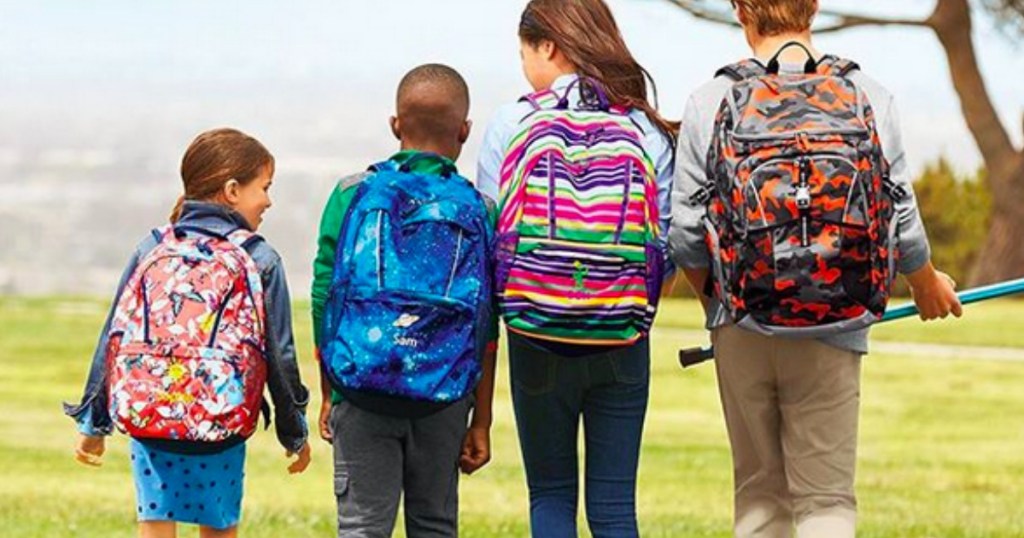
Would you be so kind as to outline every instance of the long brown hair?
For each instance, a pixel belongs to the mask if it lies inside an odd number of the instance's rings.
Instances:
[[[254,138],[238,130],[229,128],[218,128],[201,133],[194,139],[185,152],[181,164],[181,176],[185,192],[177,201],[170,216],[170,221],[174,224],[180,217],[184,200],[212,200],[222,191],[224,185],[232,179],[243,185],[255,180],[267,166],[273,175],[275,159],[264,146]]]
[[[594,78],[601,83],[612,103],[644,111],[652,123],[668,136],[673,145],[681,123],[664,118],[648,100],[647,84],[649,80],[656,103],[658,90],[648,71],[636,61],[626,45],[610,10],[603,0],[531,0],[523,11],[519,27],[519,37],[529,45],[536,46],[543,40],[549,40],[555,44],[575,67],[578,75]]]

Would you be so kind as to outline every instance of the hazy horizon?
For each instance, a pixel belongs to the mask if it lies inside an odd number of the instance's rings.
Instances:
[[[471,86],[474,129],[458,165],[472,179],[480,139],[493,110],[528,90],[520,71],[515,30],[524,1],[476,1],[470,0],[347,2],[316,1],[287,6],[267,1],[206,3],[192,0],[140,4],[121,0],[82,3],[66,0],[29,3],[0,2],[0,119],[0,293],[62,293],[109,294],[132,247],[152,226],[160,225],[181,188],[176,169],[182,152],[196,132],[225,124],[243,129],[263,141],[278,158],[274,203],[262,231],[285,258],[295,297],[306,296],[319,213],[336,179],[388,156],[396,147],[385,122],[392,111],[394,86],[406,70],[422,62],[444,62],[460,70]],[[963,121],[940,46],[929,31],[897,27],[861,29],[818,38],[819,49],[855,58],[869,74],[891,89],[900,108],[909,161],[916,172],[943,155],[961,172],[973,171],[982,163]],[[700,22],[660,0],[611,0],[610,4],[633,52],[656,78],[663,114],[678,119],[687,96],[721,65],[747,54],[740,32]],[[985,17],[975,22],[976,48],[990,93],[1015,142],[1021,140],[1020,118],[1024,103],[1024,61],[1019,48],[995,32]],[[931,1],[890,2],[823,1],[823,5],[922,17],[933,6]]]

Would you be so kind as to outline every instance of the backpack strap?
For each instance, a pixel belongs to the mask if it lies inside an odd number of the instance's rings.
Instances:
[[[767,74],[767,69],[760,62],[755,59],[746,59],[739,62],[727,65],[716,71],[715,77],[725,76],[731,79],[735,82],[740,82],[747,79],[763,76]]]
[[[817,62],[817,73],[823,75],[845,78],[851,73],[860,69],[859,65],[851,60],[842,58],[832,55],[825,55]]]
[[[262,236],[244,228],[238,228],[227,234],[226,239],[247,252],[251,254],[251,248],[257,243],[263,239]]]
[[[398,166],[394,162],[390,160],[386,160],[370,165],[366,170],[372,174],[388,171],[398,171]]]
[[[151,234],[154,240],[158,243],[162,242],[166,237],[173,232],[174,228],[175,227],[171,224],[152,229]]]
[[[527,102],[532,106],[535,111],[546,109],[555,108],[559,102],[560,96],[554,91],[549,88],[525,95],[519,99],[519,102]]]
[[[251,258],[254,246],[265,239],[262,236],[245,228],[240,227],[228,233],[226,237],[231,243],[245,251]],[[272,416],[272,411],[266,397],[262,396],[260,411],[264,421],[264,430],[269,428]],[[257,319],[260,331],[266,331],[265,319],[266,313],[264,309],[264,319]],[[255,260],[253,259],[253,267],[256,267]]]

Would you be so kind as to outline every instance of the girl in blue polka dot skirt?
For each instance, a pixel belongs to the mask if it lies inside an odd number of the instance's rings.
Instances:
[[[87,465],[100,465],[106,436],[116,427],[131,436],[130,454],[137,497],[136,513],[142,538],[174,538],[178,522],[200,525],[201,538],[236,537],[244,488],[245,440],[258,428],[260,414],[269,419],[269,408],[262,396],[267,386],[275,407],[275,431],[288,457],[297,456],[287,469],[292,473],[304,472],[310,459],[305,412],[309,393],[301,382],[296,362],[288,291],[280,256],[255,232],[270,201],[268,193],[274,170],[274,157],[255,139],[233,129],[218,129],[198,135],[186,152],[180,167],[185,191],[174,210],[170,225],[152,232],[138,245],[124,273],[93,358],[84,396],[77,406],[66,405],[66,413],[75,419],[81,434],[75,457]]]

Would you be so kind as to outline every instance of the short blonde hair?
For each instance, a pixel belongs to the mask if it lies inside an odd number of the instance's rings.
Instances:
[[[817,10],[817,2],[813,0],[734,0],[733,2],[744,14],[747,25],[753,26],[761,36],[772,36],[787,33],[803,32],[809,29]]]

